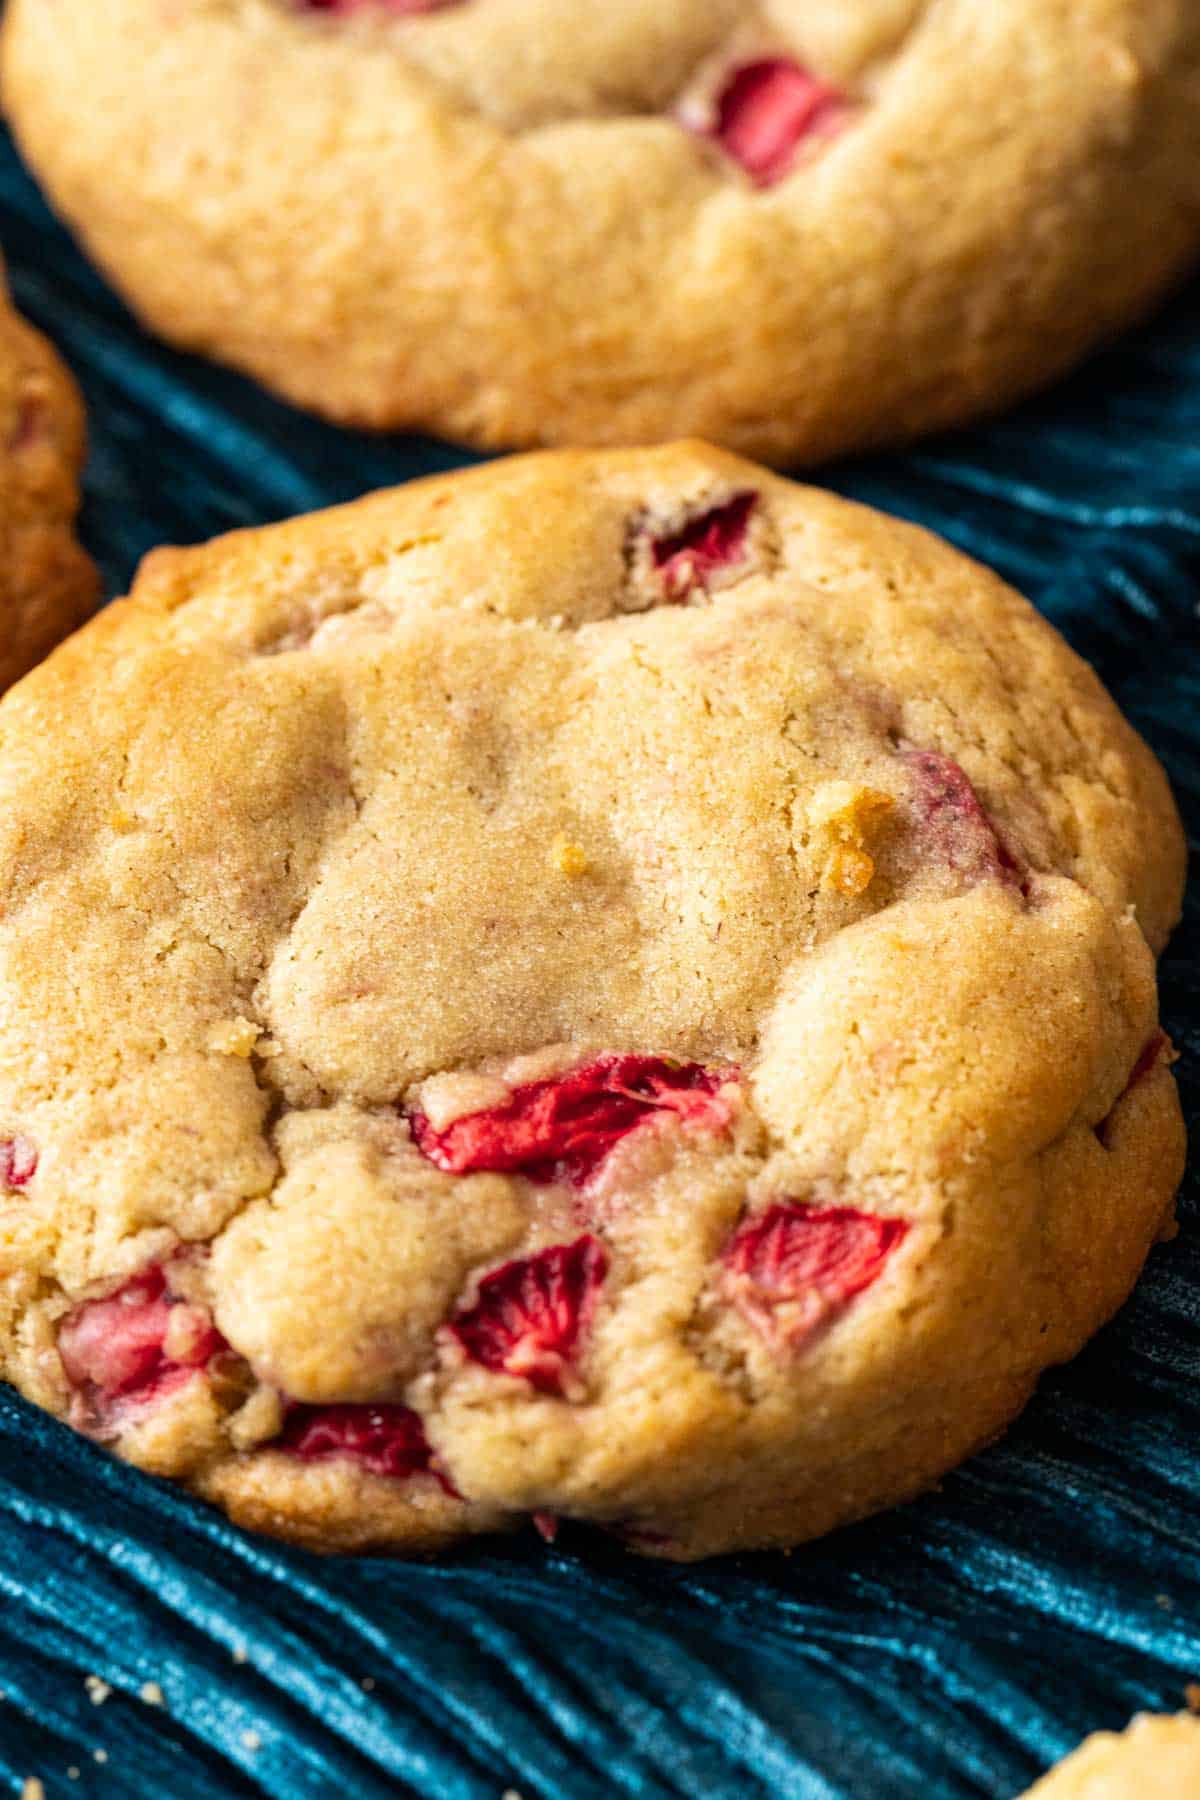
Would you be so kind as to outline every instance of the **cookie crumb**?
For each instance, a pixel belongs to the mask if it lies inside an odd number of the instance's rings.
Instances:
[[[240,1735],[240,1740],[243,1746],[247,1751],[254,1752],[260,1748],[262,1742],[260,1734],[252,1729],[245,1729]]]
[[[230,1440],[236,1450],[247,1450],[278,1435],[283,1423],[284,1413],[282,1399],[275,1389],[263,1385],[254,1390],[227,1423]],[[242,1649],[240,1657],[235,1650],[235,1660],[244,1661],[246,1652]]]
[[[248,1059],[257,1045],[261,1034],[258,1027],[250,1020],[239,1017],[231,1020],[220,1021],[211,1028],[208,1037],[208,1048],[214,1052]]]
[[[864,851],[850,846],[839,846],[831,854],[828,865],[829,880],[839,893],[848,898],[857,897],[866,891],[874,878],[875,864],[871,856]]]
[[[245,1664],[248,1658],[248,1653],[244,1645],[239,1644],[234,1646],[231,1653],[233,1661],[237,1664]]]
[[[368,1677],[363,1677],[360,1683],[361,1688],[367,1692],[373,1692],[376,1686],[376,1682],[374,1678]]]
[[[857,898],[867,891],[875,877],[876,863],[867,846],[868,837],[895,807],[893,797],[876,789],[860,787],[848,782],[830,782],[814,798],[809,809],[809,827],[828,846],[821,880],[846,898]]]
[[[76,1765],[70,1765],[67,1770],[68,1779],[72,1781],[77,1781],[80,1776],[80,1768]]]
[[[1155,1595],[1155,1604],[1163,1611],[1169,1613],[1174,1610],[1174,1605],[1170,1597],[1167,1594],[1162,1593]]]
[[[108,1760],[108,1755],[107,1751],[101,1748],[97,1748],[92,1753],[95,1761],[99,1764],[105,1764]]]
[[[45,1790],[41,1779],[37,1777],[29,1777],[24,1780],[21,1792],[21,1800],[45,1800]]]
[[[85,1679],[85,1688],[93,1705],[98,1706],[103,1705],[112,1692],[111,1685],[95,1674],[89,1674]]]
[[[139,1691],[140,1697],[145,1704],[152,1706],[163,1706],[165,1702],[163,1690],[157,1681],[149,1680],[143,1683]]]
[[[170,1363],[186,1366],[196,1366],[207,1360],[206,1353],[213,1331],[211,1316],[202,1308],[181,1303],[170,1306],[162,1341],[162,1353]]]
[[[562,834],[558,834],[553,841],[551,848],[551,861],[556,870],[569,878],[576,879],[583,876],[588,870],[588,861],[585,851]]]
[[[1184,1700],[1190,1712],[1200,1714],[1200,1683],[1192,1682],[1186,1685],[1184,1689]]]
[[[523,1797],[518,1790],[511,1788],[507,1788],[501,1796],[501,1800],[523,1800]]]

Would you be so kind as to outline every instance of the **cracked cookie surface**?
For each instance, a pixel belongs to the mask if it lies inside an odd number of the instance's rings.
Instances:
[[[235,364],[298,403],[350,424],[425,428],[491,448],[550,442],[643,442],[692,432],[789,465],[959,422],[1035,388],[1144,311],[1182,272],[1200,245],[1200,15],[1191,0],[705,0],[625,0],[617,7],[558,0],[201,0],[10,0],[2,38],[6,108],[25,152],[53,199],[146,320],[171,340]]]
[[[11,685],[89,615],[99,598],[94,568],[74,538],[74,525],[79,503],[79,474],[84,454],[83,406],[71,377],[46,340],[14,311],[0,264],[0,545],[3,555],[0,583],[0,692]]]
[[[1183,1158],[1180,1113],[1157,1012],[1154,960],[1179,910],[1184,845],[1164,776],[1090,672],[1016,594],[929,535],[693,443],[648,452],[548,453],[425,482],[327,513],[149,558],[133,590],[0,704],[0,1356],[21,1391],[144,1468],[183,1480],[246,1523],[322,1547],[425,1547],[528,1517],[593,1521],[648,1553],[681,1557],[806,1538],[919,1490],[1009,1421],[1046,1365],[1071,1355],[1124,1298],[1169,1213]]]
[[[1082,1746],[1029,1791],[1024,1800],[1184,1800],[1200,1794],[1200,1719],[1186,1713],[1172,1716],[1139,1715],[1124,1733],[1101,1732],[1093,1735]]]

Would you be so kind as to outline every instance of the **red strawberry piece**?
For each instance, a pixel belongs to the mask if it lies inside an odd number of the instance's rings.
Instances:
[[[40,395],[33,393],[21,396],[16,422],[9,440],[9,449],[16,453],[27,451],[43,438],[49,420],[45,403]]]
[[[445,1171],[458,1174],[483,1171],[519,1174],[539,1184],[560,1181],[582,1185],[599,1167],[622,1138],[649,1119],[674,1114],[690,1129],[712,1131],[726,1130],[732,1116],[731,1103],[719,1091],[734,1078],[734,1071],[693,1064],[677,1065],[659,1057],[603,1056],[564,1075],[518,1087],[498,1106],[458,1118],[438,1131],[422,1113],[411,1116],[413,1137],[423,1154]]]
[[[995,879],[1026,893],[1029,877],[1002,839],[965,772],[953,759],[934,750],[912,750],[903,752],[914,786],[914,805],[924,831],[938,854],[957,872],[969,880]]]
[[[1142,1082],[1157,1066],[1168,1046],[1169,1041],[1165,1032],[1160,1027],[1156,1029],[1141,1050],[1128,1079],[1122,1097],[1130,1092]]]
[[[669,1534],[651,1525],[635,1520],[624,1520],[603,1528],[622,1542],[637,1548],[652,1550],[669,1547],[678,1541]]]
[[[1141,1050],[1124,1088],[1110,1112],[1095,1128],[1095,1134],[1107,1149],[1110,1140],[1112,1124],[1117,1110],[1121,1103],[1158,1065],[1168,1046],[1169,1041],[1162,1029],[1156,1029]]]
[[[845,95],[787,56],[756,60],[733,70],[718,95],[711,135],[758,186],[773,186],[790,172],[805,141],[818,132],[829,133],[843,120],[849,107]]]
[[[547,1511],[537,1511],[532,1514],[532,1522],[541,1539],[548,1544],[553,1544],[556,1540],[559,1533],[560,1521],[558,1515]]]
[[[107,1298],[83,1303],[65,1318],[59,1329],[58,1350],[68,1379],[100,1420],[124,1408],[113,1403],[144,1403],[174,1390],[203,1367],[226,1345],[206,1314],[171,1296],[162,1265],[152,1265]],[[167,1350],[169,1329],[173,1348]],[[178,1319],[176,1308],[186,1308]]]
[[[282,1432],[272,1445],[303,1460],[316,1462],[345,1457],[371,1473],[398,1479],[432,1472],[449,1494],[454,1491],[434,1467],[421,1415],[403,1404],[368,1404],[294,1405],[288,1409]]]
[[[723,1290],[760,1332],[780,1347],[795,1351],[880,1276],[888,1259],[907,1234],[908,1223],[844,1207],[814,1207],[788,1201],[776,1203],[741,1223],[723,1253]]]
[[[15,1190],[26,1188],[36,1172],[39,1158],[37,1147],[29,1138],[18,1135],[8,1140],[0,1140],[0,1187]]]
[[[540,1392],[571,1397],[578,1388],[572,1374],[572,1364],[593,1317],[610,1259],[602,1243],[589,1233],[569,1245],[554,1245],[528,1257],[508,1262],[480,1280],[475,1304],[452,1320],[447,1328],[470,1358],[495,1372],[523,1378]]]
[[[706,586],[710,576],[718,570],[744,559],[749,522],[758,501],[758,495],[752,491],[744,491],[692,519],[678,533],[653,540],[652,557],[667,593],[672,599],[683,599],[693,588]]]

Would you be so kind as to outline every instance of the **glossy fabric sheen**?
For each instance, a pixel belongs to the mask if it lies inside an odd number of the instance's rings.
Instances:
[[[790,1556],[749,1556],[683,1569],[645,1563],[567,1529],[551,1549],[529,1532],[431,1565],[311,1557],[238,1532],[196,1501],[122,1466],[0,1389],[0,1790],[36,1772],[49,1795],[222,1800],[237,1796],[498,1800],[508,1787],[530,1800],[1008,1800],[1091,1728],[1121,1726],[1138,1707],[1175,1708],[1200,1669],[1200,1208],[1192,1179],[1178,1241],[1155,1252],[1137,1298],[1074,1366],[1050,1376],[1020,1425],[928,1499]],[[837,488],[932,526],[1018,583],[1092,662],[1167,764],[1196,836],[1200,811],[1200,287],[1192,286],[1159,320],[1053,393],[995,424],[909,453],[832,470]],[[465,460],[455,450],[412,439],[370,440],[307,421],[238,379],[150,343],[54,225],[6,145],[0,151],[0,228],[20,304],[60,343],[86,388],[94,440],[83,533],[113,593],[124,589],[142,552],[327,504]],[[1178,1074],[1195,1117],[1200,1036],[1200,884],[1162,971],[1166,1023],[1185,1055]],[[89,1702],[85,1673],[112,1684],[105,1705]],[[145,1681],[161,1684],[164,1707],[137,1697]]]

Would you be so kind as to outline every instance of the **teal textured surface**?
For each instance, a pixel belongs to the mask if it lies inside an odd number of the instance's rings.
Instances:
[[[240,1533],[190,1498],[121,1466],[0,1389],[0,1792],[37,1773],[50,1800],[335,1796],[497,1800],[510,1787],[532,1800],[1007,1800],[1090,1728],[1122,1725],[1138,1707],[1175,1708],[1200,1668],[1200,1222],[1192,1181],[1177,1242],[1156,1252],[1135,1301],[1074,1365],[1051,1376],[1017,1428],[925,1500],[788,1557],[742,1557],[685,1570],[642,1563],[581,1534],[548,1549],[532,1536],[471,1549],[439,1565],[315,1559]],[[828,471],[840,490],[929,524],[1015,580],[1089,658],[1169,766],[1195,839],[1200,823],[1200,292],[1193,288],[1151,326],[1046,397],[997,423],[911,453]],[[115,594],[145,550],[318,506],[466,460],[448,447],[411,439],[372,440],[307,421],[236,378],[151,343],[53,223],[6,143],[0,146],[0,229],[21,306],[58,341],[88,393],[93,445],[83,533]],[[1200,1041],[1200,891],[1163,969],[1165,1019],[1185,1056],[1178,1072],[1194,1118]],[[92,1673],[113,1689],[98,1707],[83,1684]],[[139,1697],[146,1681],[161,1685],[163,1706]]]

